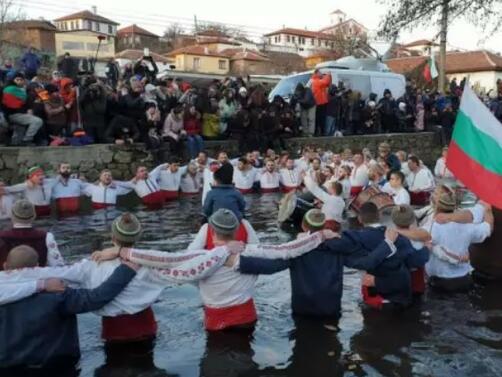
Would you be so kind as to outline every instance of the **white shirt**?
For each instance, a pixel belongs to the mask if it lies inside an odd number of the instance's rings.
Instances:
[[[113,181],[110,185],[106,186],[100,182],[97,184],[90,184],[86,185],[83,194],[90,197],[93,203],[102,204],[115,205],[117,200],[117,196],[125,195],[134,189],[134,185],[129,182],[125,182]]]
[[[236,188],[243,190],[248,190],[252,188],[257,178],[258,169],[254,168],[242,171],[237,168],[234,168],[233,177],[233,182]]]
[[[354,167],[351,173],[350,179],[351,187],[364,187],[368,184],[369,180],[368,174],[368,170],[367,166],[363,164],[363,165],[356,167]]]
[[[407,178],[410,173],[410,169],[409,168],[408,163],[406,160],[405,162],[401,162],[401,171],[405,177],[405,179]]]
[[[179,168],[176,172],[172,172],[169,168],[161,170],[159,174],[159,185],[161,190],[170,191],[175,191],[175,192],[179,191],[181,182],[181,177],[185,174],[187,170],[186,166]]]
[[[332,164],[328,165],[332,167],[334,172],[333,177],[336,179],[338,179],[340,175],[342,165],[335,165],[333,162]]]
[[[435,186],[434,178],[429,170],[425,168],[421,167],[417,172],[410,172],[407,178],[408,190],[411,192],[432,191]]]
[[[306,160],[306,159],[302,157],[302,158],[294,160],[295,162],[295,167],[299,172],[304,171],[306,172],[310,167],[310,162]]]
[[[52,196],[54,199],[69,198],[77,198],[81,196],[83,191],[85,187],[85,183],[78,179],[70,178],[66,181],[61,177],[57,177],[55,180],[55,183],[52,189]]]
[[[452,178],[453,180],[454,176],[453,173],[447,168],[446,164],[446,160],[442,157],[437,160],[434,171],[435,176],[439,178]]]
[[[351,195],[351,186],[350,179],[346,178],[342,180],[337,181],[342,185],[343,190],[342,191],[342,195],[343,199],[350,199]]]
[[[203,190],[202,199],[202,203],[203,205],[208,192],[211,190],[213,184],[214,185],[215,184],[214,179],[214,175],[212,171],[208,168],[205,168],[203,174]]]
[[[434,222],[432,225],[431,235],[433,244],[445,248],[448,252],[461,257],[467,256],[469,252],[469,246],[473,243],[481,243],[491,234],[490,225],[485,222],[478,224],[463,224],[453,223],[439,224]],[[426,271],[429,276],[436,276],[442,278],[453,278],[462,277],[468,274],[473,270],[469,262],[464,263],[452,264],[440,259],[435,253],[431,253],[430,259],[426,265]]]
[[[64,260],[59,250],[57,243],[53,234],[49,232],[46,232],[46,237],[45,241],[47,250],[47,266],[55,267],[64,265]],[[28,226],[21,224],[14,224],[13,227],[15,229],[31,229],[33,226]]]
[[[280,174],[275,171],[271,173],[265,170],[260,173],[259,179],[260,181],[260,187],[263,189],[274,189],[279,188],[280,184]]]
[[[11,213],[13,205],[15,201],[15,197],[16,196],[7,194],[5,195],[0,196],[0,220],[9,219],[11,218]]]
[[[322,205],[321,211],[325,214],[326,220],[334,220],[341,224],[343,220],[343,214],[345,207],[345,202],[342,197],[329,194],[321,189],[309,176],[306,176],[304,180],[306,186],[309,191],[318,199],[323,202],[323,207]]]
[[[147,179],[138,180],[135,182],[131,180],[131,184],[134,190],[139,197],[142,198],[152,193],[160,191],[160,187],[158,183],[160,172],[166,167],[166,163],[158,166],[149,173]]]
[[[387,193],[392,196],[395,205],[410,205],[411,201],[410,196],[407,190],[403,187],[399,188],[400,189],[395,189],[390,186],[390,183],[387,183],[383,186],[382,191],[386,193]]]
[[[181,192],[190,194],[194,194],[199,193],[202,187],[202,175],[199,171],[194,175],[191,174],[187,172],[185,174],[181,176],[180,186]]]
[[[26,182],[15,185],[9,187],[5,187],[5,192],[9,194],[21,193],[25,199],[26,199],[31,203],[36,206],[45,206],[50,205],[52,193],[52,189],[56,181],[53,179],[44,179],[42,186],[38,185],[32,188],[28,186]]]
[[[282,185],[289,188],[296,187],[300,186],[301,182],[300,174],[300,170],[297,168],[289,169],[285,168],[281,168],[279,172],[280,176],[280,181]]]

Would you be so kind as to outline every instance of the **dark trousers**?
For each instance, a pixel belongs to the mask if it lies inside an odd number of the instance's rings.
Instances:
[[[322,104],[324,105],[317,105],[316,109],[315,128],[315,136],[321,136],[324,129],[325,128],[327,111],[327,104]]]
[[[471,288],[472,284],[472,278],[469,274],[462,277],[445,279],[446,278],[432,277],[429,278],[429,284],[435,289],[446,292],[463,292],[467,291]]]

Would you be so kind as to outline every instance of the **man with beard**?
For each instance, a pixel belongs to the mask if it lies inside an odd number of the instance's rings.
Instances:
[[[280,177],[279,173],[275,170],[275,161],[268,159],[266,162],[265,167],[260,176],[260,187],[262,193],[271,193],[278,192],[280,187]]]
[[[168,164],[161,164],[149,173],[145,166],[139,166],[137,169],[136,175],[131,182],[132,186],[137,194],[145,205],[153,207],[161,206],[165,200],[165,198],[158,184],[160,173]]]
[[[291,158],[287,157],[285,168],[279,170],[280,177],[280,181],[282,186],[282,192],[287,193],[296,190],[301,184],[301,173],[299,168],[295,167],[295,161]]]
[[[59,175],[56,179],[56,182],[52,190],[52,197],[55,199],[59,214],[78,212],[80,207],[80,196],[82,195],[86,185],[80,179],[72,178],[71,165],[65,162],[59,165],[58,170]]]
[[[253,186],[256,180],[258,170],[252,166],[247,158],[239,158],[236,167],[234,170],[233,177],[233,181],[235,188],[243,194],[248,194],[253,192]]]
[[[94,184],[86,184],[83,194],[87,196],[91,197],[92,205],[93,209],[101,209],[117,205],[116,204],[117,198],[119,196],[127,194],[134,189],[129,182],[114,181],[110,170],[106,169],[101,172],[98,183]]]

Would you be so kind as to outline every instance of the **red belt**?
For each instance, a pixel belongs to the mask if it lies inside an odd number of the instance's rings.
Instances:
[[[428,204],[430,199],[430,192],[422,191],[418,192],[410,192],[410,197],[411,205],[423,206],[424,205]]]
[[[56,199],[56,203],[57,207],[59,213],[71,213],[78,212],[80,207],[80,198],[78,197],[69,197],[67,198],[60,198]]]
[[[378,309],[382,309],[384,302],[384,300],[382,296],[378,295],[379,294],[375,295],[370,294],[368,287],[363,285],[361,288],[364,303],[373,308]]]
[[[148,308],[136,314],[128,315],[122,315],[114,317],[102,317],[102,338],[106,341],[135,341],[147,339],[156,336],[157,330],[157,324],[152,308]]]
[[[350,193],[351,197],[356,197],[358,194],[362,192],[364,187],[362,186],[352,186],[351,189]]]
[[[161,192],[165,201],[169,201],[178,199],[179,194],[178,191],[166,190],[161,190]]]
[[[199,191],[197,192],[181,192],[181,195],[185,197],[191,197],[199,195],[200,192]]]
[[[254,323],[257,319],[257,315],[253,299],[251,299],[242,304],[223,308],[211,308],[204,305],[204,312],[205,316],[204,320],[205,328],[210,331],[216,331],[225,329],[230,327],[246,325]]]
[[[253,193],[253,188],[248,189],[244,189],[238,188],[236,189],[242,194],[248,194]]]
[[[341,224],[334,220],[326,220],[325,222],[324,229],[332,230],[334,232],[339,232],[341,229]]]
[[[297,191],[295,190],[299,187],[297,186],[292,187],[288,186],[282,186],[282,192],[286,194],[293,191]]]
[[[158,191],[149,194],[143,197],[142,198],[143,203],[147,205],[162,205],[164,201],[164,193],[160,191]]]
[[[412,292],[415,294],[422,294],[424,293],[426,288],[425,279],[425,271],[423,267],[421,267],[411,271],[411,276]]]
[[[279,187],[275,187],[277,188],[261,188],[261,193],[275,193],[280,191]]]
[[[115,204],[107,203],[100,203],[92,202],[92,208],[97,210],[115,206]]]
[[[49,205],[35,205],[35,210],[37,217],[43,217],[50,216],[51,212],[51,206]]]

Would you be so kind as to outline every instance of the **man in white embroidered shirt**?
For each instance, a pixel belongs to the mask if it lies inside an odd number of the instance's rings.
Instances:
[[[412,205],[424,206],[428,203],[430,196],[435,186],[435,182],[431,172],[425,167],[421,163],[418,157],[414,156],[409,156],[408,161],[410,172],[407,178],[407,183]]]
[[[351,196],[354,197],[358,195],[369,182],[368,169],[366,165],[364,164],[364,160],[363,156],[360,152],[354,153],[353,160],[354,167],[350,175],[351,191]]]

